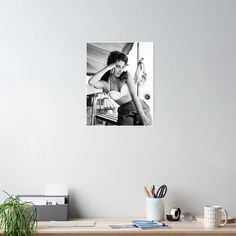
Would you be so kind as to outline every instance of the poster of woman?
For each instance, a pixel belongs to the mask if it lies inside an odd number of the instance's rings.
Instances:
[[[87,74],[86,78],[87,92],[87,125],[92,126],[151,126],[153,122],[153,42],[116,42],[114,43],[87,43]]]

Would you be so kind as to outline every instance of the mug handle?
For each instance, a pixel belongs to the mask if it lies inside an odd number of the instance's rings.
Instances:
[[[228,212],[227,214],[226,210],[222,209],[219,211],[222,211],[224,213],[225,217],[225,221],[222,225],[221,223],[220,226],[223,226],[227,223],[228,219]]]

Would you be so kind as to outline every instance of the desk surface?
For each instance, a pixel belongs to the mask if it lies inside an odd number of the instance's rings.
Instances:
[[[111,224],[130,224],[132,219],[80,219],[83,220],[95,220],[95,227],[77,227],[71,228],[67,227],[53,228],[48,228],[48,222],[39,222],[38,224],[37,235],[41,235],[48,236],[56,235],[63,236],[68,235],[91,236],[100,235],[111,236],[120,236],[124,235],[127,236],[136,234],[140,236],[149,235],[165,236],[182,235],[192,235],[197,236],[211,235],[213,234],[219,236],[232,235],[236,235],[236,224],[228,224],[224,227],[215,229],[204,229],[203,223],[191,222],[193,223],[173,222],[166,222],[170,228],[154,229],[142,230],[137,228],[133,229],[112,229],[108,226]]]

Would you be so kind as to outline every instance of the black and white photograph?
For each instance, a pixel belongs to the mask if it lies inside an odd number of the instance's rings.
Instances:
[[[153,123],[153,42],[121,42],[97,43],[87,43],[87,62],[86,87],[87,125],[89,126],[151,126]]]

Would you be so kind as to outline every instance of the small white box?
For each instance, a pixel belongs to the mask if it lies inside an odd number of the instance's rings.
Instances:
[[[47,184],[45,187],[44,195],[47,196],[67,196],[68,194],[68,187],[66,185],[52,184]]]

